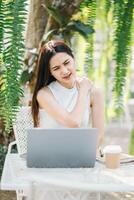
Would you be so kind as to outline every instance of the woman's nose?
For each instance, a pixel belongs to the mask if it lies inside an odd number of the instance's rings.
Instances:
[[[66,67],[62,67],[62,74],[64,75],[68,74],[68,69]]]

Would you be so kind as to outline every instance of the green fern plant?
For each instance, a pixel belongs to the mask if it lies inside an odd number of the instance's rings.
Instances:
[[[4,0],[0,0],[0,55],[2,52],[3,44],[4,30],[4,13],[5,5],[3,1]],[[1,64],[0,66],[1,68]]]
[[[123,102],[122,100],[124,96],[125,90],[126,77],[128,69],[129,59],[130,61],[131,43],[132,33],[133,33],[132,29],[133,15],[134,5],[134,1],[128,0],[120,0],[116,1],[116,0],[114,2],[114,19],[115,33],[114,37],[115,51],[114,57],[116,61],[116,66],[114,80],[114,84],[113,89],[114,93],[115,105],[116,111],[119,115],[122,112],[123,108]]]
[[[23,91],[21,88],[20,81],[20,77],[23,67],[23,62],[24,44],[23,31],[24,31],[26,20],[25,22],[25,17],[27,13],[26,8],[26,0],[10,0],[8,1],[3,1],[4,5],[3,16],[4,14],[4,24],[1,24],[1,30],[4,30],[3,44],[2,49],[3,59],[2,64],[3,62],[3,69],[0,82],[1,86],[0,97],[0,113],[5,125],[5,131],[9,133],[15,118],[19,105],[19,101],[22,95],[23,95]]]
[[[104,7],[103,8],[103,14],[106,15],[104,20],[107,25],[107,29],[108,28],[108,24],[107,17],[111,11],[113,16],[112,19],[113,20],[111,26],[113,26],[114,31],[114,35],[109,36],[113,37],[111,41],[113,42],[112,46],[108,46],[112,49],[113,52],[113,46],[115,47],[114,53],[115,65],[113,85],[113,92],[114,108],[117,114],[120,114],[123,110],[123,96],[124,98],[126,80],[130,57],[131,47],[131,40],[133,31],[132,29],[133,17],[134,1],[128,0],[123,0],[115,1],[105,0],[98,2],[100,1],[85,0],[81,5],[81,7],[84,11],[84,8],[88,8],[88,14],[89,18],[88,19],[91,26],[93,26],[92,22],[93,23],[94,23],[96,18],[95,13],[96,15],[96,10],[100,6]],[[94,34],[90,35],[89,34],[89,38],[87,42],[86,57],[85,64],[86,68],[86,72],[90,78],[94,79],[94,65],[93,67],[94,42],[93,40]],[[110,71],[110,65],[109,64],[105,67],[105,69],[106,74],[102,76],[110,76],[108,77],[103,77],[106,81],[109,80],[109,79],[111,75],[109,69]],[[110,59],[112,60],[112,55]],[[97,70],[100,70],[100,66],[99,69]],[[107,85],[104,86],[107,87]]]
[[[1,81],[2,67],[3,66],[2,59],[2,55],[3,57],[2,53],[3,49],[3,45],[4,31],[4,13],[5,5],[3,1],[4,0],[0,0],[0,89],[1,87]]]
[[[89,34],[91,35],[88,35],[86,42],[85,59],[84,70],[88,77],[89,75],[90,79],[95,79],[93,78],[94,74],[93,72],[94,70],[93,62],[94,52],[94,34]],[[80,12],[84,14],[86,10],[87,15],[86,18],[86,23],[90,26],[94,28],[94,26],[96,18],[96,14],[97,2],[93,0],[85,0],[81,3],[80,8]]]

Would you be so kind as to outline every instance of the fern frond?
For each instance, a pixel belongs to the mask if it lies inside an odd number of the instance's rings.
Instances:
[[[24,42],[23,33],[25,26],[26,21],[25,18],[27,14],[26,7],[26,0],[8,0],[10,1],[6,1],[5,5],[6,9],[5,8],[4,28],[5,30],[3,50],[3,56],[4,70],[2,74],[2,87],[1,91],[0,100],[1,102],[3,99],[1,111],[2,113],[2,117],[5,124],[5,128],[6,132],[10,132],[10,130],[15,119],[19,104],[19,101],[23,94],[23,90],[21,88],[20,80],[22,69],[23,71],[23,64]]]
[[[4,14],[5,9],[5,5],[3,0],[0,0],[0,53],[1,53],[3,49],[3,45],[4,33],[4,16],[5,12]]]
[[[88,35],[86,47],[85,56],[85,62],[84,66],[85,65],[84,69],[86,74],[92,79],[93,79],[93,70],[94,72],[93,61],[94,45],[94,39],[93,41],[94,34],[89,34],[91,35]],[[80,8],[81,12],[82,11],[86,8],[87,16],[87,20],[86,22],[89,26],[94,27],[95,22],[96,18],[96,8],[97,6],[96,1],[90,0],[84,0],[81,5]]]
[[[134,1],[128,0],[117,0],[119,1],[114,1],[114,13],[115,33],[114,39],[115,45],[115,53],[114,57],[116,61],[116,67],[115,71],[114,84],[113,88],[115,101],[116,106],[116,110],[119,114],[123,107],[120,107],[123,105],[122,101],[124,96],[126,80],[126,76],[127,74],[129,61],[130,57],[131,47],[131,40],[133,31],[132,30],[133,15],[134,5]]]

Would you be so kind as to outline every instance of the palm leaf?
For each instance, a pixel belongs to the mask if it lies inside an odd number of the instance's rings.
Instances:
[[[47,32],[47,33],[43,35],[43,41],[47,41],[57,30],[55,29],[51,29],[51,30]]]
[[[82,23],[84,22],[78,21],[70,21],[72,22],[68,23],[67,27],[74,31],[78,32],[79,33],[86,39],[87,39],[88,35],[93,33],[94,31],[94,30],[90,25],[86,24]]]

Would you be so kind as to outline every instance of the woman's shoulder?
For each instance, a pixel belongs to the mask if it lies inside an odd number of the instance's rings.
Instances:
[[[43,87],[38,91],[37,96],[37,100],[38,100],[43,97],[49,97],[51,94],[50,89],[46,86],[44,87]]]
[[[91,90],[91,94],[94,95],[98,95],[103,94],[103,92],[102,88],[94,84],[93,83]]]
[[[102,88],[101,87],[94,84],[92,85],[94,86],[92,86],[90,94],[92,94],[90,96],[91,104],[95,103],[93,102],[96,101],[100,101],[100,99],[102,99],[104,95],[104,92]]]

